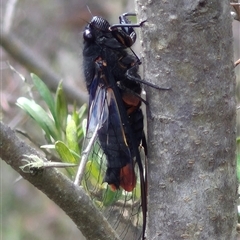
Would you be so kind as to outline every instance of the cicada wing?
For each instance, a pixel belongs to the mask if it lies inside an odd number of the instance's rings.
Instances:
[[[82,154],[79,167],[78,170],[75,181],[75,185],[81,183],[89,156],[93,150],[93,147],[99,149],[99,153],[97,156],[102,154],[100,147],[98,145],[97,141],[96,141],[98,133],[98,129],[107,121],[108,117],[108,109],[106,105],[105,98],[106,100],[106,92],[104,88],[102,88],[100,82],[98,82],[102,79],[98,77],[98,74],[96,74],[92,87],[90,90],[89,106],[88,113],[88,118],[86,131],[86,135],[84,140]],[[96,170],[94,175],[93,177],[98,174]],[[99,159],[95,157],[96,161],[97,160]],[[96,149],[95,150],[97,153]]]
[[[109,87],[107,90],[107,102],[109,113],[108,123],[107,127],[99,129],[98,135],[100,142],[102,148],[107,157],[107,169],[106,174],[104,180],[109,184],[110,184],[113,190],[119,189],[120,187],[129,192],[133,190],[136,184],[136,180],[131,152],[128,145],[118,106],[115,97],[113,90]]]
[[[88,157],[86,162],[83,163],[84,167],[86,166],[85,173],[85,180],[87,179],[91,181],[84,181],[85,187],[91,189],[94,185],[94,187],[102,185],[103,180],[104,176],[104,171],[106,171],[106,159],[100,146],[98,138],[98,133],[99,129],[107,126],[108,119],[109,113],[107,104],[106,99],[106,89],[101,86],[100,82],[101,78],[96,78],[95,80],[98,84],[90,89],[90,96],[88,116],[88,121],[87,125],[86,134],[83,146],[83,153],[86,153]],[[81,162],[82,164],[82,160],[86,160],[82,158]]]
[[[133,158],[126,139],[125,130],[121,120],[121,116],[114,92],[111,87],[106,86],[106,79],[100,68],[98,75],[97,73],[89,90],[90,96],[88,120],[85,142],[84,141],[83,153],[87,148],[88,154],[83,180],[83,185],[95,204],[102,212],[119,235],[121,239],[139,239],[142,232],[142,223],[143,219],[141,211],[141,193],[139,179],[136,178],[134,170]]]

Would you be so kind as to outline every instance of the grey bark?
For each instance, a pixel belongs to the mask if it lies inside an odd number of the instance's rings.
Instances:
[[[145,79],[160,86],[171,87],[170,91],[160,91],[146,87],[148,105],[147,109],[149,151],[148,162],[148,220],[147,239],[162,239],[166,240],[189,239],[236,239],[236,197],[237,183],[235,169],[236,127],[235,81],[233,59],[232,32],[229,1],[221,0],[150,1],[138,0],[137,5],[140,14],[139,18],[148,20],[142,30],[143,66],[145,71]]]

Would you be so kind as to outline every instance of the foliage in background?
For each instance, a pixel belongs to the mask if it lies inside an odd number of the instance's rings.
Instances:
[[[21,108],[32,118],[33,118],[42,130],[48,144],[41,147],[52,151],[50,152],[54,155],[53,148],[63,162],[78,164],[80,157],[80,145],[83,141],[84,135],[84,131],[86,120],[84,120],[84,115],[86,111],[86,103],[77,111],[75,104],[71,114],[69,113],[66,99],[63,90],[61,81],[60,82],[54,98],[48,88],[45,84],[39,77],[34,74],[31,74],[32,80],[35,87],[46,104],[48,108],[47,110],[44,109],[37,103],[32,98],[21,97],[17,99],[17,105]],[[76,170],[72,168],[68,168],[67,170],[71,176],[75,175]]]
[[[39,126],[41,128],[47,142],[47,144],[40,147],[48,150],[53,156],[56,152],[61,161],[65,163],[78,164],[81,157],[81,153],[82,145],[85,134],[87,120],[84,118],[86,110],[86,103],[77,111],[75,104],[71,114],[69,113],[66,99],[63,92],[62,83],[60,82],[54,99],[50,91],[43,81],[37,76],[35,74],[31,74],[31,76],[34,86],[47,106],[46,110],[39,104],[34,101],[32,95],[30,98],[22,97],[18,98],[16,104],[26,112]],[[108,206],[121,199],[124,201],[125,197],[125,192],[121,190],[117,191],[112,191],[108,184],[102,182],[107,168],[105,157],[98,143],[96,142],[91,151],[89,159],[86,165],[86,170],[87,176],[83,182],[83,186],[88,193],[89,191],[89,184],[94,187],[94,189],[98,191],[99,198],[94,199],[94,203],[100,208]],[[133,191],[134,199],[140,200],[140,183],[138,179],[135,191]],[[76,175],[77,168],[66,168],[67,171],[72,180]],[[24,170],[30,163],[22,167]]]

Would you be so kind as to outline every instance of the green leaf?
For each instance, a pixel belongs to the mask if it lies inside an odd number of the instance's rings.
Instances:
[[[56,126],[58,126],[58,120],[56,116],[55,108],[55,104],[54,99],[50,91],[44,82],[36,75],[32,73],[31,72],[31,76],[34,84],[43,100],[45,101],[52,115],[55,122]]]
[[[82,122],[82,129],[84,137],[86,137],[87,121],[87,119],[84,119]]]
[[[90,173],[89,175],[89,179],[86,180],[89,181],[90,181],[92,185],[97,187],[98,185],[98,188],[102,188],[101,187],[103,181],[103,177],[100,173],[100,169],[99,164],[98,164],[94,161],[90,161],[92,160],[88,161],[85,168],[86,168],[86,172]]]
[[[72,163],[76,164],[78,163],[68,147],[61,141],[57,141],[55,144],[55,148],[59,155],[62,161],[68,163]],[[68,168],[66,169],[72,177],[73,176],[76,174],[76,169],[72,168]]]
[[[39,125],[44,131],[46,134],[47,139],[51,142],[51,140],[50,136],[55,140],[59,139],[58,138],[58,132],[54,123],[52,119],[51,119],[43,108],[37,104],[32,100],[30,100],[24,97],[21,97],[17,99],[17,105],[28,113]]]
[[[118,200],[119,200],[122,195],[122,189],[116,190],[117,191],[112,191],[108,185],[106,191],[103,192],[103,198],[102,196],[103,201],[103,203],[102,201],[103,206],[107,206],[111,205]]]
[[[60,82],[57,89],[56,96],[56,101],[55,99],[56,105],[55,104],[56,117],[58,122],[61,127],[61,130],[65,131],[66,127],[67,121],[68,112],[67,103],[62,86],[62,82]]]
[[[141,186],[139,181],[137,181],[135,189],[133,192],[134,196],[135,194],[135,199],[140,199],[141,197]]]
[[[81,121],[86,112],[87,106],[87,104],[83,104],[79,110],[79,113],[78,116]]]
[[[72,117],[75,122],[75,123],[77,127],[80,123],[79,115],[76,109],[76,103],[74,103],[73,108]]]
[[[77,162],[80,160],[81,156],[77,153],[70,149],[70,151],[73,155],[73,157],[74,155],[76,160],[77,158]]]
[[[86,108],[87,110],[87,105],[85,104],[83,104],[77,113],[76,108],[75,104],[74,107],[72,115],[73,120],[74,120],[77,127],[77,131],[78,141],[79,142],[84,139],[83,125],[81,123],[83,120],[84,115],[85,117]]]
[[[79,148],[78,143],[77,128],[75,122],[72,118],[69,118],[68,123],[67,121],[66,133],[67,143],[69,148],[75,152],[79,154],[80,152]]]
[[[67,145],[61,141],[56,141],[55,146],[55,148],[58,153],[60,157],[63,162],[72,163],[76,164],[77,163],[73,155]]]

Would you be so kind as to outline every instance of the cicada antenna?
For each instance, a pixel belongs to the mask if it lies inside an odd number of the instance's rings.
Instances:
[[[91,15],[93,18],[93,15],[88,5],[86,5],[86,7],[88,11]]]
[[[89,7],[88,6],[87,4],[86,7],[91,16],[93,17],[93,15]],[[90,22],[80,17],[78,18],[80,19],[86,23],[89,24]]]

